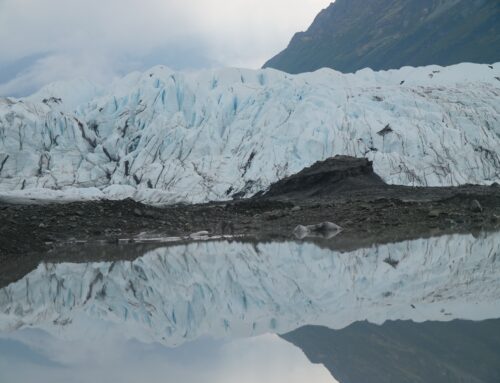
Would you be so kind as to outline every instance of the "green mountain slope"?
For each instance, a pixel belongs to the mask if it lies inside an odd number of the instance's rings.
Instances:
[[[294,73],[313,71],[323,67],[330,67],[342,72],[352,72],[367,67],[377,70],[399,68],[403,66],[420,66],[434,64],[445,66],[462,62],[491,63],[500,61],[500,0],[337,0],[318,15],[308,30],[296,34],[286,49],[267,62],[264,66]]]

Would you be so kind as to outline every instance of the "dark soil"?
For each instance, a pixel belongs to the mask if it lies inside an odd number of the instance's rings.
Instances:
[[[141,232],[163,236],[187,236],[192,233],[205,230],[214,235],[241,235],[262,240],[286,240],[294,238],[292,232],[296,226],[331,221],[343,227],[344,231],[332,240],[317,241],[320,245],[345,250],[382,243],[450,233],[464,233],[500,230],[500,186],[489,187],[468,185],[454,188],[417,188],[386,185],[373,171],[369,161],[344,157],[336,157],[309,168],[272,186],[267,194],[244,200],[194,205],[179,205],[163,207],[151,207],[130,200],[27,205],[11,204],[0,200],[0,287],[18,279],[45,260],[77,262],[115,258],[126,259],[143,254],[135,247],[146,248],[159,244],[138,244],[123,246],[119,240],[136,238]],[[76,241],[85,241],[95,247],[79,252],[75,245]],[[107,246],[96,245],[100,240]]]
[[[310,167],[304,169],[298,173],[279,181],[272,185],[265,195],[267,197],[271,197],[303,199],[319,197],[331,197],[343,192],[351,192],[355,190],[370,188],[375,186],[380,187],[387,186],[384,182],[373,170],[372,163],[366,159],[362,158],[355,158],[343,156],[339,156],[315,163]]]

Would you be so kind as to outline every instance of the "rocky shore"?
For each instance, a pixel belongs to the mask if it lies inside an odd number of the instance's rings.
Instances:
[[[223,235],[236,237],[240,240],[285,240],[296,239],[292,233],[297,225],[310,225],[328,221],[340,225],[344,230],[334,238],[320,241],[322,245],[346,250],[381,243],[458,232],[479,232],[500,230],[500,185],[484,186],[469,185],[443,188],[418,188],[386,185],[373,171],[371,163],[367,160],[347,157],[335,157],[312,166],[271,186],[267,193],[248,199],[192,205],[180,205],[160,207],[147,206],[131,200],[82,202],[60,204],[14,204],[0,198],[0,285],[16,280],[43,260],[76,262],[86,261],[93,256],[98,259],[118,256],[119,252],[88,251],[78,252],[78,246],[88,246],[93,244],[102,249],[128,244],[155,246],[151,238],[177,237],[180,241],[189,239],[193,233],[204,231],[209,237]]]

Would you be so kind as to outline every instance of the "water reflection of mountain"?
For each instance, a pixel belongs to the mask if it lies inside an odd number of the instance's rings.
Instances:
[[[432,322],[416,323],[409,321],[387,322],[381,326],[363,322],[357,322],[341,330],[332,330],[326,327],[306,326],[284,335],[281,337],[302,349],[312,363],[322,363],[340,383],[445,383],[493,383],[500,382],[500,319],[477,322],[456,320],[451,322]]]

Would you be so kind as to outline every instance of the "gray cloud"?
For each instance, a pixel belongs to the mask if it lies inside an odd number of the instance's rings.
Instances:
[[[321,9],[328,5],[329,0],[231,0],[185,0],[181,2],[172,0],[0,0],[0,95],[24,95],[51,81],[80,77],[85,77],[97,82],[102,82],[134,70],[143,70],[153,65],[162,64],[178,69],[193,69],[223,66],[259,67],[267,59],[284,48],[295,31],[305,29]]]

